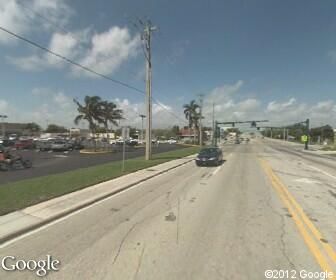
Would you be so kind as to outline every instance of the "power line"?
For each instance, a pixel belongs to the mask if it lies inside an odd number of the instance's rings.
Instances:
[[[106,75],[100,73],[83,65],[68,58],[49,49],[41,45],[11,31],[1,26],[0,25],[0,30],[1,30],[27,43],[42,50],[59,58],[71,64],[88,72],[96,75],[120,85],[135,91],[142,94],[146,94],[146,92],[133,86],[121,81],[112,78]],[[176,118],[181,120],[181,118],[176,115],[172,112],[163,106],[160,102],[156,100],[152,97],[152,100],[158,105],[171,114],[176,117]]]
[[[85,66],[70,59],[51,50],[41,45],[11,31],[1,26],[0,25],[0,30],[1,30],[25,42],[53,55],[73,65],[86,71],[106,79],[111,81],[115,83],[128,88],[136,91],[140,93],[145,94],[145,92],[137,88],[126,83],[112,78],[106,75],[100,73]]]
[[[21,5],[24,8],[37,16],[41,19],[47,22],[56,29],[57,29],[67,34],[73,38],[73,39],[78,41],[82,41],[82,39],[75,35],[71,32],[67,30],[60,25],[49,19],[40,13],[29,7],[21,2],[17,2],[17,4]],[[123,66],[123,67],[126,71],[127,72],[136,78],[137,78],[137,73]],[[115,58],[108,55],[102,55],[103,58],[111,59],[115,61],[117,60]]]
[[[152,97],[153,102],[165,110],[177,119],[183,122],[183,123],[187,123],[187,121],[183,119],[170,110],[168,109],[164,106],[157,100]]]

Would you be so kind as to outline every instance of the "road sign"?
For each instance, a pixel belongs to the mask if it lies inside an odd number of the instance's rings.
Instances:
[[[130,130],[130,128],[128,127],[122,127],[122,136],[123,140],[125,140],[129,138]]]
[[[303,142],[307,142],[308,140],[308,136],[306,135],[302,135],[301,138],[302,143]]]

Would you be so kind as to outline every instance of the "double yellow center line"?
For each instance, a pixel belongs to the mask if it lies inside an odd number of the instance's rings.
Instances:
[[[304,212],[302,208],[297,202],[279,178],[274,172],[271,167],[266,160],[260,158],[260,163],[271,183],[273,187],[292,216],[293,220],[297,227],[299,232],[303,238],[307,246],[313,255],[323,271],[333,272],[333,268],[336,264],[336,253],[330,244],[326,243],[328,242],[322,235],[312,222],[307,216]],[[336,279],[335,277],[330,279]]]

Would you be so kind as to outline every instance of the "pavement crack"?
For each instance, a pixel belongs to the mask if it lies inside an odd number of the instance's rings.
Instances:
[[[118,258],[120,254],[122,247],[128,236],[133,230],[136,226],[139,223],[135,223],[127,232],[124,236],[119,245],[117,253],[114,258],[112,265],[114,265]]]
[[[140,257],[138,261],[137,269],[133,278],[134,279],[136,279],[140,269],[142,262],[145,249],[145,244],[142,249]]]
[[[290,259],[286,251],[286,244],[284,239],[286,234],[285,227],[285,220],[284,215],[283,215],[274,209],[270,202],[271,198],[271,196],[269,196],[268,201],[267,199],[266,203],[273,213],[279,217],[281,221],[281,232],[280,236],[281,248],[282,255],[283,254],[287,261],[290,265],[292,269],[295,269],[295,265],[294,264]],[[288,210],[286,207],[285,209],[288,211]],[[287,213],[287,215],[291,215],[288,213]],[[288,217],[290,216],[286,216]]]

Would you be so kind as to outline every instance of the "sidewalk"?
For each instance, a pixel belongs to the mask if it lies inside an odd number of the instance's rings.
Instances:
[[[263,138],[267,140],[267,141],[274,142],[275,142],[285,146],[285,145],[289,145],[296,148],[295,150],[308,154],[314,155],[325,156],[331,156],[331,157],[336,155],[336,151],[324,151],[320,149],[324,147],[323,145],[315,144],[309,144],[309,150],[305,150],[304,148],[304,144],[302,143],[288,141],[280,140],[282,139],[277,139]]]
[[[67,215],[89,205],[127,189],[139,183],[149,179],[194,160],[195,156],[193,155],[184,158],[170,161],[145,169],[105,182],[59,197],[16,211],[0,217],[0,244],[22,234]]]

